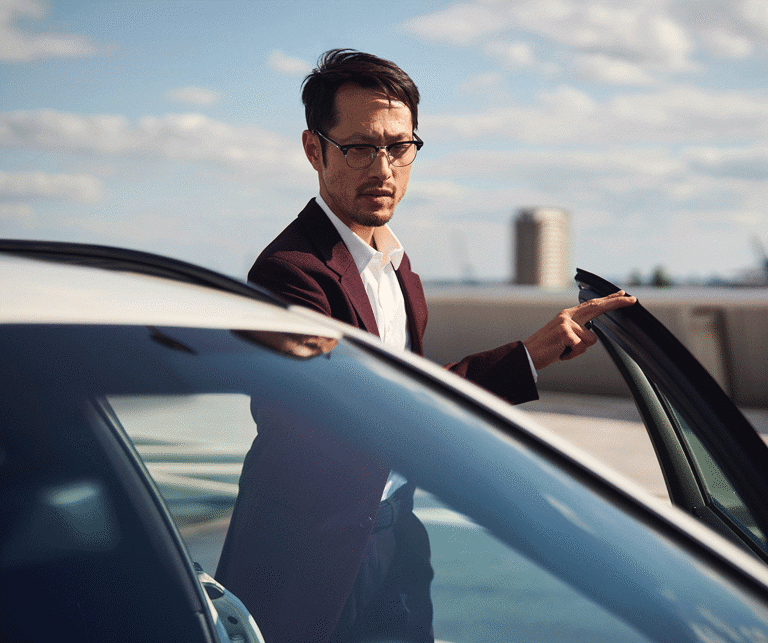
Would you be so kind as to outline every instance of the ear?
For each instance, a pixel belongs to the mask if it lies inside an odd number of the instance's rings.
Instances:
[[[313,167],[318,172],[322,171],[323,164],[321,144],[319,138],[314,134],[308,130],[304,130],[302,137],[302,142],[306,156]]]

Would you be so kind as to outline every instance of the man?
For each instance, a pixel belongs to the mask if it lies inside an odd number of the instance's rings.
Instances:
[[[318,67],[305,80],[303,90],[307,127],[302,138],[305,154],[319,176],[319,194],[259,256],[249,274],[249,279],[294,302],[376,334],[388,345],[422,354],[428,310],[421,283],[388,223],[407,188],[411,166],[422,143],[417,131],[419,92],[412,80],[396,64],[353,50],[332,50],[321,56]],[[367,462],[357,471],[321,475],[326,485],[335,485],[327,511],[301,507],[300,493],[275,501],[258,481],[259,466],[274,469],[291,429],[260,431],[244,466],[238,501],[216,577],[244,601],[256,618],[268,643],[281,640],[344,641],[387,640],[432,641],[429,587],[432,576],[426,531],[411,511],[413,486],[400,476]],[[515,342],[467,357],[446,367],[515,404],[536,399],[535,372],[557,361],[578,356],[598,340],[584,325],[595,316],[636,301],[620,292],[564,311],[524,342]],[[355,525],[368,525],[351,536],[351,529],[340,530],[332,542],[323,526],[332,521],[335,503],[348,505]],[[352,498],[349,489],[367,488],[365,497]],[[290,526],[288,538],[273,526],[276,522]],[[305,473],[286,470],[285,487],[296,484],[286,477]],[[307,458],[306,469],[319,466]],[[315,519],[300,513],[317,513]]]

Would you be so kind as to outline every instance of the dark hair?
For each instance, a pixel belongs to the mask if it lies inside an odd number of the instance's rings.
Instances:
[[[369,54],[350,49],[333,49],[322,54],[318,60],[317,66],[304,80],[302,86],[302,100],[305,106],[306,121],[308,130],[327,132],[337,124],[337,115],[335,111],[335,99],[338,89],[345,84],[354,84],[367,89],[371,88],[381,90],[389,99],[404,103],[410,110],[414,132],[417,128],[419,93],[417,87],[410,77],[394,63]]]

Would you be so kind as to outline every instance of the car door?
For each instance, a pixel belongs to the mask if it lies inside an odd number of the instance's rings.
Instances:
[[[762,559],[768,562],[768,505],[768,449],[754,429],[709,373],[677,339],[639,302],[634,306],[607,313],[592,321],[591,326],[624,378],[646,426],[661,467],[672,503],[678,506]],[[618,287],[590,272],[578,270],[576,277],[581,302],[615,292]]]

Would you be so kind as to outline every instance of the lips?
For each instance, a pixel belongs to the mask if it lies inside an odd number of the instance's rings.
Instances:
[[[394,197],[394,192],[389,190],[383,189],[368,189],[360,192],[360,196],[366,197],[381,198]]]

